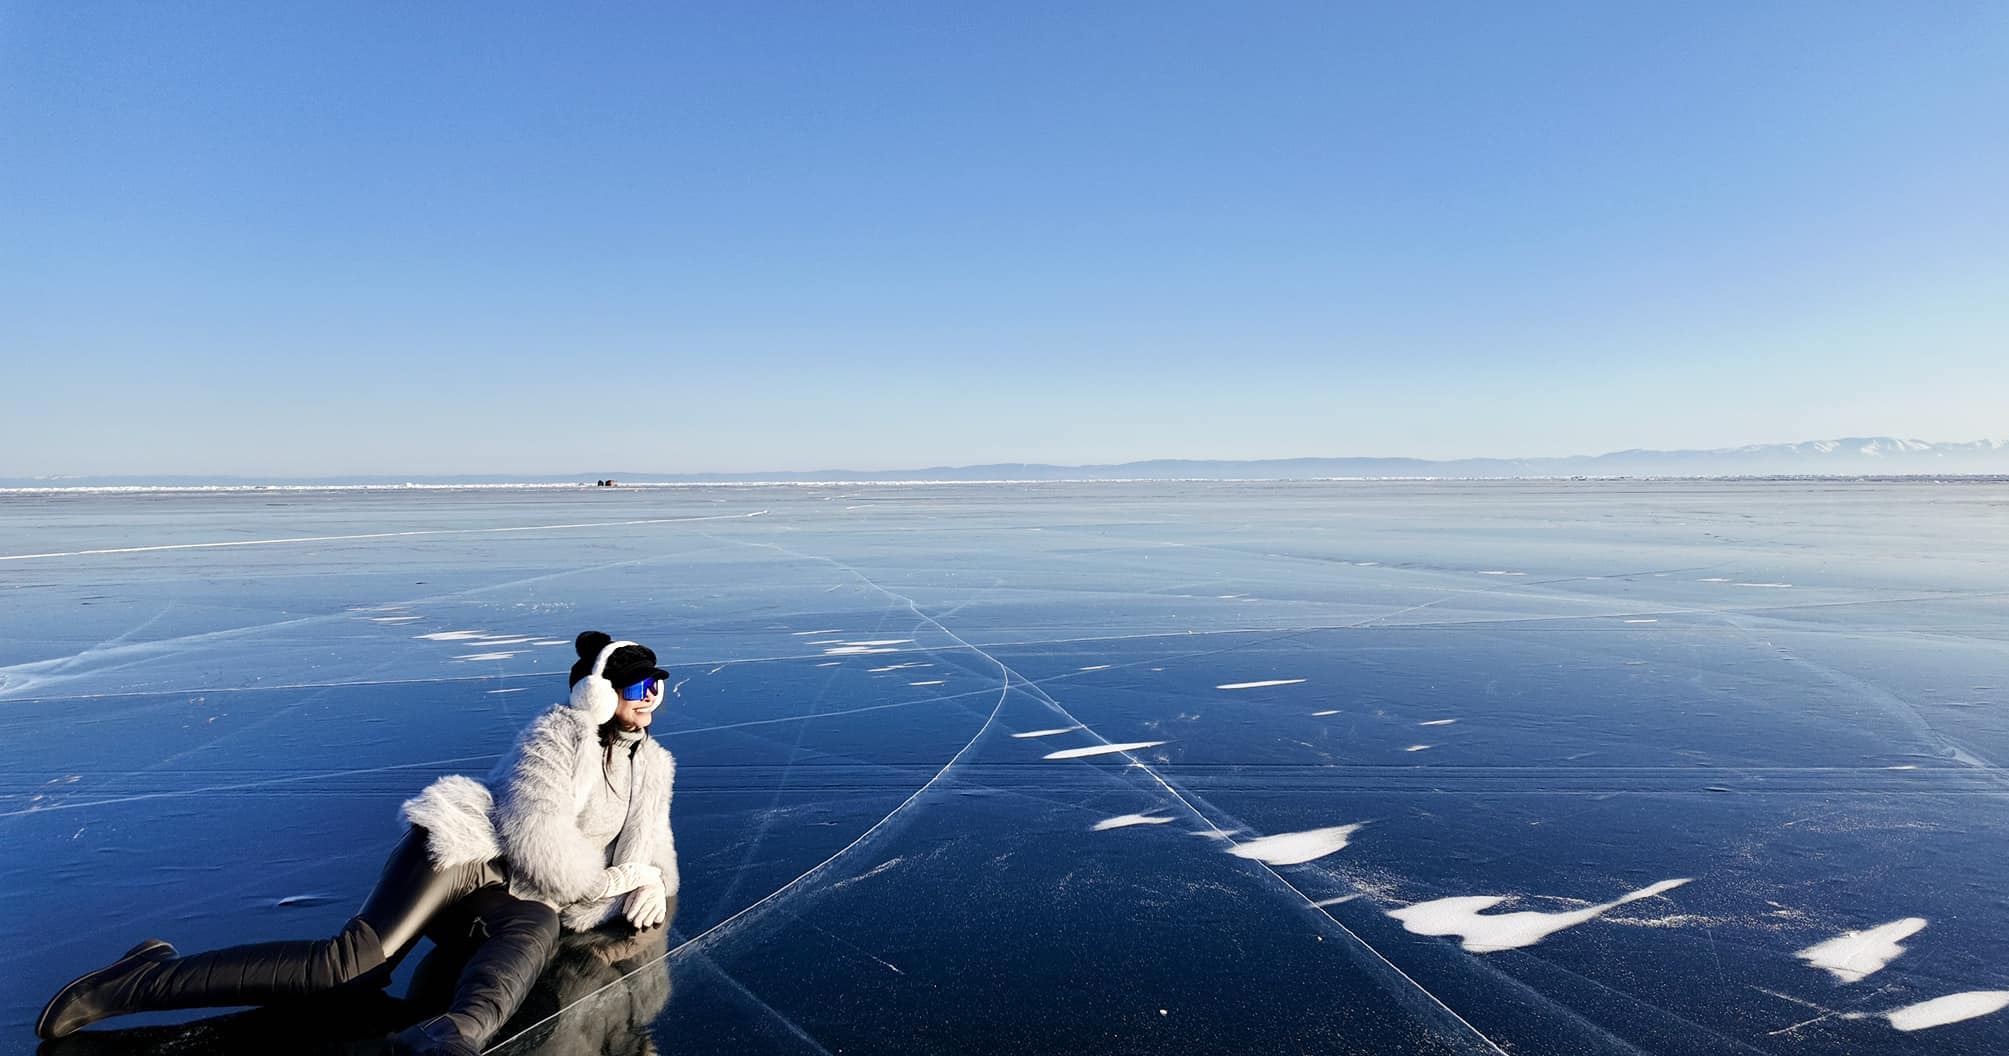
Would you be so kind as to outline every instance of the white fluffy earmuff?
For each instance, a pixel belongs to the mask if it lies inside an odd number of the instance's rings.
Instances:
[[[600,650],[590,673],[573,686],[570,695],[570,705],[586,712],[592,724],[597,726],[611,720],[620,703],[617,690],[604,675],[604,669],[613,652],[622,647],[638,644],[630,641],[613,641]]]

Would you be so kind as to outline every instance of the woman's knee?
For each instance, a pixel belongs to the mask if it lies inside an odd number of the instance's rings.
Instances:
[[[528,939],[548,952],[555,947],[561,930],[559,915],[553,908],[539,902],[524,901],[513,923]]]
[[[387,955],[375,932],[365,920],[359,917],[351,919],[343,929],[332,938],[315,943],[310,970],[314,979],[324,987],[342,986],[378,974],[388,977],[388,973],[380,971],[386,967]]]

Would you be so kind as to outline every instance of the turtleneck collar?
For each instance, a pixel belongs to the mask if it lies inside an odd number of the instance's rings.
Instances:
[[[614,746],[631,749],[645,737],[646,731],[641,729],[631,730],[624,730],[617,726],[611,729],[606,739],[607,743]]]

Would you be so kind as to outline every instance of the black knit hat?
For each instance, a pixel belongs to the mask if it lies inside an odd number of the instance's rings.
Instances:
[[[645,645],[626,645],[612,652],[602,674],[617,690],[651,677],[667,680],[668,672],[658,666],[655,653]],[[612,637],[601,631],[586,631],[575,639],[575,650],[579,658],[571,668],[569,685],[575,685],[592,671],[593,665],[601,650],[613,642]]]

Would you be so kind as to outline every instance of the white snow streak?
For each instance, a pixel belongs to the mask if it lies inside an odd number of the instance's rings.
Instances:
[[[1238,690],[1300,684],[1308,680],[1300,678],[1296,679],[1272,680],[1224,684],[1215,686],[1216,690]]]
[[[1860,931],[1851,931],[1797,952],[1796,956],[1830,972],[1845,983],[1854,983],[1880,970],[1906,950],[1899,942],[1924,928],[1928,922],[1924,918],[1908,917]]]
[[[1947,995],[1887,1012],[1886,1017],[1894,1028],[1908,1032],[1944,1025],[1994,1013],[2009,1006],[2009,991],[1970,991]]]
[[[1049,760],[1061,760],[1113,754],[1156,747],[1168,742],[1162,741],[1154,741],[1107,744],[1062,750],[1050,753],[1042,758]]]
[[[1102,820],[1092,826],[1092,831],[1104,831],[1140,825],[1158,825],[1172,822],[1173,818],[1141,814],[1126,814]]]
[[[1424,902],[1388,912],[1412,933],[1434,936],[1461,935],[1463,949],[1479,954],[1534,945],[1555,932],[1590,921],[1616,907],[1659,894],[1689,882],[1688,877],[1663,881],[1627,894],[1616,900],[1574,911],[1549,913],[1530,911],[1483,915],[1483,911],[1505,900],[1505,896],[1462,896]]]
[[[1274,865],[1292,865],[1305,863],[1336,852],[1347,846],[1351,835],[1362,827],[1362,823],[1350,824],[1261,837],[1230,846],[1227,851],[1235,856]]]

